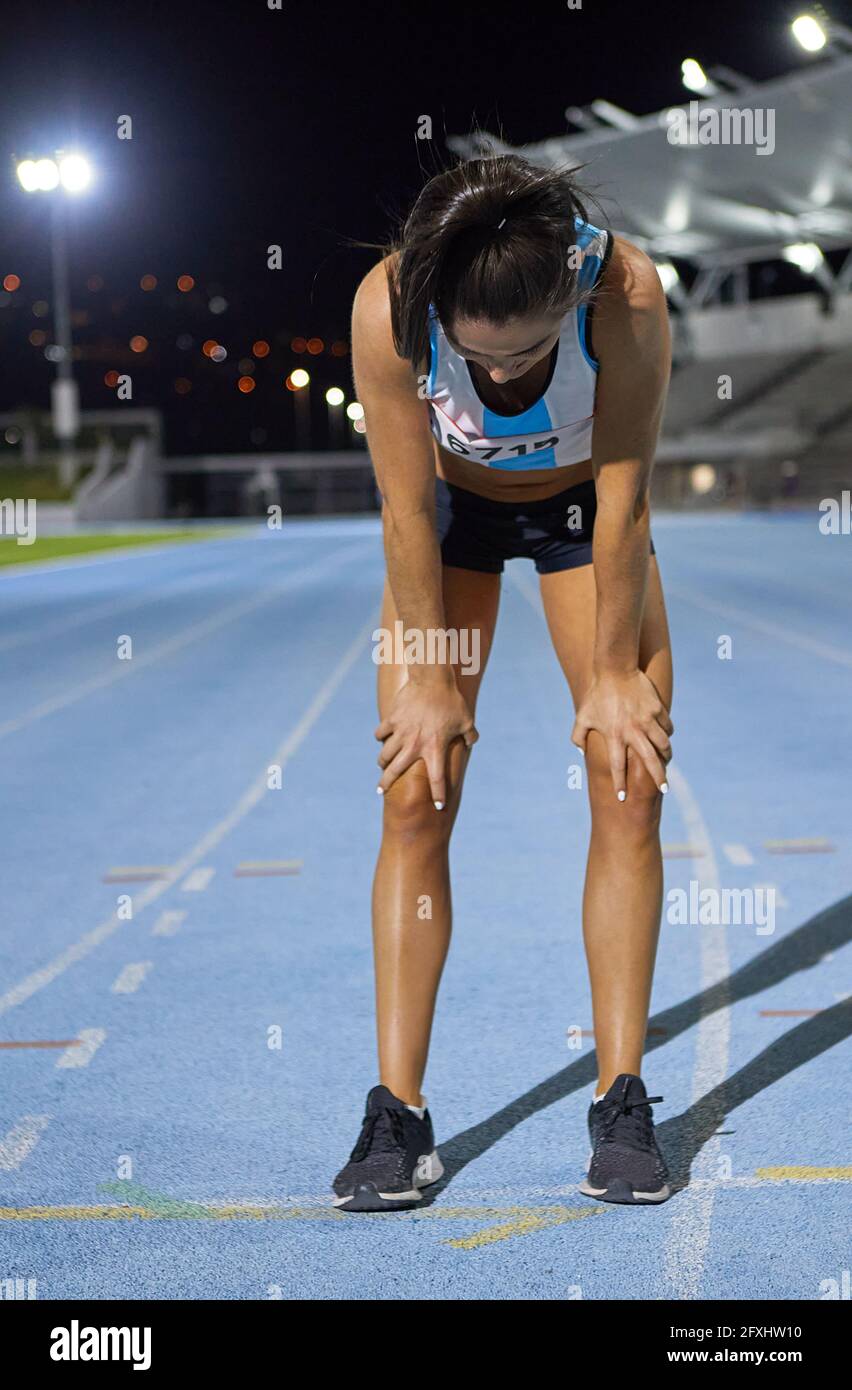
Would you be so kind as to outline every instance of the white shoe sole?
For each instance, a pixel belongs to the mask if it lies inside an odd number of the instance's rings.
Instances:
[[[387,1192],[378,1192],[377,1196],[383,1201],[412,1203],[422,1200],[422,1189],[436,1183],[445,1172],[437,1151],[435,1149],[431,1154],[419,1156],[413,1175],[414,1186],[407,1191]],[[350,1195],[335,1199],[333,1205],[337,1207],[345,1207],[356,1194]]]

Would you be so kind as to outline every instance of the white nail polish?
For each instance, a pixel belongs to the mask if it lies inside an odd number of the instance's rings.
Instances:
[[[619,802],[624,802],[626,799],[626,793],[624,790],[620,790],[617,794],[617,798]]]
[[[439,811],[444,808],[444,803],[439,801],[435,801],[434,804],[435,808]]]
[[[669,788],[667,781],[664,781],[660,786],[660,791],[664,794],[668,792]]]

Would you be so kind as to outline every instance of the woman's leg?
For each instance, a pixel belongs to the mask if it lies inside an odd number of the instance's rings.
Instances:
[[[604,739],[594,731],[588,737],[585,757],[592,824],[583,906],[583,926],[592,993],[596,1047],[599,1069],[597,1094],[603,1094],[621,1072],[640,1075],[662,903],[663,878],[659,828],[661,795],[643,765],[628,752],[627,800],[619,804],[614,792]],[[577,708],[592,678],[596,598],[593,565],[541,576],[541,591],[553,644]],[[638,663],[653,682],[664,705],[670,709],[672,694],[672,663],[665,607],[656,559],[651,557]]]
[[[450,835],[457,812],[469,752],[459,740],[451,748],[448,760],[448,802],[443,812],[434,807],[424,764],[419,760],[394,783],[383,799],[383,837],[373,886],[373,928],[380,1081],[405,1103],[419,1106],[436,995],[451,933],[451,902],[448,857]],[[446,567],[442,570],[446,628],[479,633],[479,671],[468,675],[456,667],[458,685],[473,712],[493,637],[499,601],[500,575]],[[380,718],[384,718],[406,676],[405,665],[385,664],[379,667],[378,689]],[[386,584],[382,610],[382,627],[392,631],[397,615],[391,591]]]

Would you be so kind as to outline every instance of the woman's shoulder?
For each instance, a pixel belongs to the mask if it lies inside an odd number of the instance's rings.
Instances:
[[[656,265],[646,252],[622,236],[611,233],[612,249],[602,278],[602,287],[606,292],[606,298],[620,301],[623,308],[646,308],[659,304],[664,297]]]

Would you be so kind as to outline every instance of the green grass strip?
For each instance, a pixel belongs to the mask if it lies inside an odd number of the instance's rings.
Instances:
[[[77,534],[39,537],[30,545],[18,544],[15,538],[0,537],[0,566],[25,563],[35,563],[72,556],[91,554],[112,549],[153,545],[175,544],[221,537],[237,534],[229,528],[201,528],[190,530],[155,531],[100,534]]]

